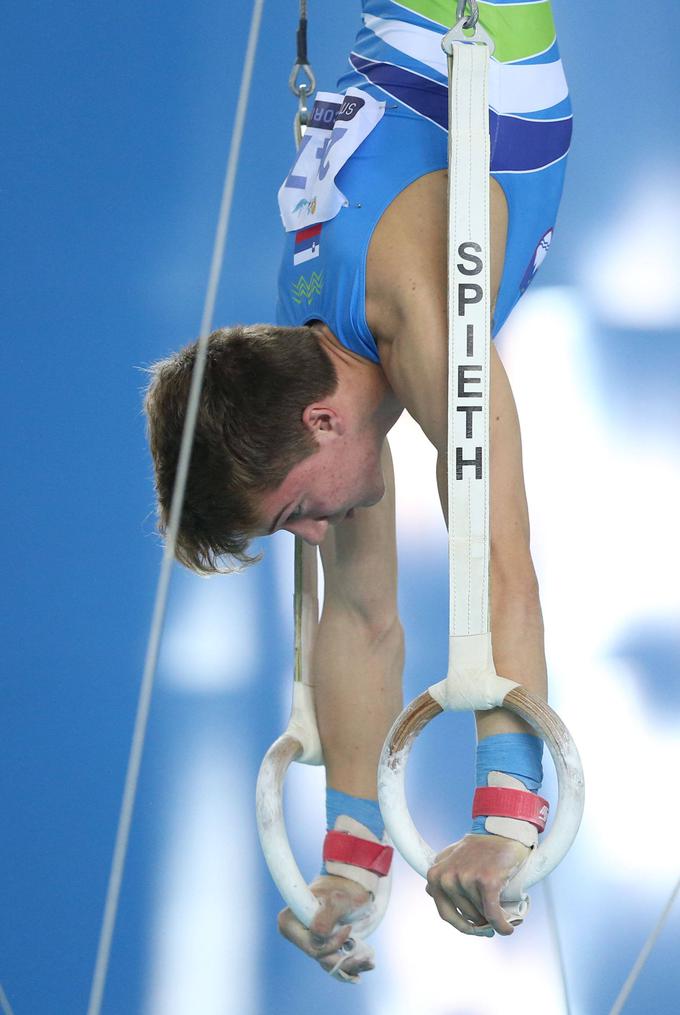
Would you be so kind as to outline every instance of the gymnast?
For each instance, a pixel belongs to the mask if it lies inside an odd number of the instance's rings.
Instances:
[[[456,15],[452,0],[363,0],[363,22],[337,92],[318,95],[309,134],[279,195],[286,240],[279,280],[277,324],[230,327],[212,333],[177,550],[178,560],[201,574],[229,570],[255,560],[248,550],[250,539],[284,529],[320,547],[326,590],[313,660],[316,712],[326,768],[328,829],[347,836],[343,861],[331,856],[310,888],[322,905],[308,930],[287,909],[278,917],[281,933],[330,971],[352,929],[342,918],[368,904],[378,879],[361,843],[379,843],[385,831],[377,802],[376,769],[384,739],[401,706],[403,639],[398,613],[394,481],[387,434],[406,409],[437,450],[437,481],[446,517],[447,379],[446,247],[447,75],[441,40]],[[497,334],[542,262],[552,239],[570,140],[571,112],[549,0],[527,3],[479,2],[480,23],[495,43],[489,81],[491,147],[490,202],[492,334]],[[543,697],[547,693],[541,602],[531,554],[518,418],[509,382],[497,352],[491,348],[491,624],[496,670]],[[467,835],[441,852],[429,873],[427,889],[442,919],[471,936],[513,933],[500,904],[501,889],[526,860],[537,833],[528,822],[516,820],[491,834],[484,816],[475,818]],[[161,527],[167,523],[196,344],[157,364],[146,402]],[[477,713],[477,786],[486,786],[491,773],[501,773],[515,787],[535,794],[540,787],[542,743],[516,715],[499,709]],[[351,978],[372,967],[349,956],[342,969]]]

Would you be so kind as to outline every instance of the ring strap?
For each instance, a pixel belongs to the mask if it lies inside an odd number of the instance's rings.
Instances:
[[[549,808],[548,801],[534,793],[515,789],[494,787],[478,787],[474,793],[472,813],[473,818],[480,816],[489,816],[513,818],[529,822],[542,832],[546,824]]]
[[[368,870],[380,877],[386,876],[390,870],[393,854],[393,848],[382,843],[369,841],[346,833],[333,830],[327,833],[324,840],[323,853],[323,862],[337,862],[350,865]]]

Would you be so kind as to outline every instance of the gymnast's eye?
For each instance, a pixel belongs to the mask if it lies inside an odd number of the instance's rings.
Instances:
[[[298,504],[296,508],[289,514],[286,520],[286,523],[293,521],[299,520],[302,516],[302,505]]]

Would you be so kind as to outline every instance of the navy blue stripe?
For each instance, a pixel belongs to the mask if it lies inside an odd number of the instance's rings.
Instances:
[[[572,122],[571,117],[561,120],[549,121],[518,119],[510,116],[501,116],[490,109],[490,129],[492,141],[491,169],[495,172],[517,172],[537,170],[554,162],[566,155],[569,149],[572,130]]]
[[[491,168],[492,172],[521,172],[537,170],[556,161],[568,152],[571,137],[572,122],[570,117],[554,121],[530,120],[499,114],[490,108]],[[371,82],[421,115],[428,118],[444,130],[448,130],[448,102],[447,87],[396,66],[372,61],[352,52],[349,59],[355,69]]]
[[[365,58],[352,51],[350,61],[356,70],[369,79],[372,83],[381,88],[422,115],[432,120],[443,129],[447,131],[448,121],[448,91],[447,86],[391,64],[380,63]]]

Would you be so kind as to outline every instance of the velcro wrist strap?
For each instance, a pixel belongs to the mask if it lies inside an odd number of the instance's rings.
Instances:
[[[393,854],[393,848],[382,843],[369,841],[343,832],[333,830],[327,833],[324,840],[323,853],[324,862],[337,862],[365,869],[381,877],[386,876],[390,870]]]
[[[512,818],[529,822],[537,828],[539,832],[544,830],[549,810],[549,803],[543,798],[531,792],[514,789],[487,786],[477,788],[474,795],[472,814],[473,818],[480,816],[492,816]]]

